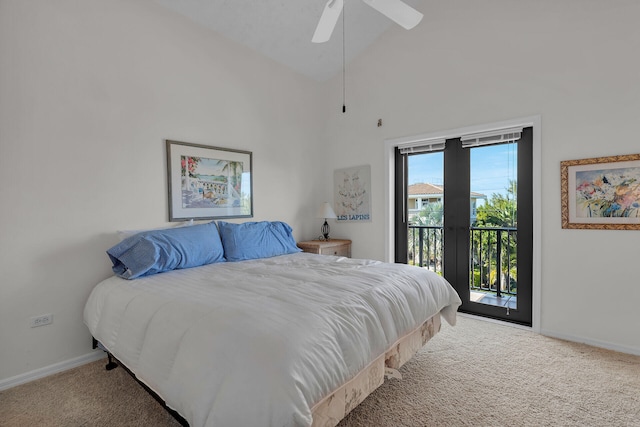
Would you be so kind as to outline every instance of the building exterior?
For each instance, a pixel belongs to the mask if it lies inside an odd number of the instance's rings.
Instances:
[[[416,217],[417,217],[424,207],[431,203],[442,203],[444,196],[444,190],[442,186],[426,183],[417,183],[408,186],[408,218],[410,222]],[[476,220],[476,212],[479,200],[487,200],[487,196],[481,193],[471,192],[470,203],[470,212],[471,224]]]

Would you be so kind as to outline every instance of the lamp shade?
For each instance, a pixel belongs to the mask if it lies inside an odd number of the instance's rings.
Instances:
[[[336,214],[331,206],[329,202],[324,202],[320,207],[318,211],[317,217],[326,219],[329,218],[337,218]]]

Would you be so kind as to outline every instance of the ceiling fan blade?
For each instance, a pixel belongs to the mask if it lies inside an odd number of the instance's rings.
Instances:
[[[326,4],[315,31],[312,40],[313,43],[322,43],[329,40],[338,20],[343,8],[344,2],[343,0],[329,0]]]
[[[381,13],[401,26],[408,30],[416,26],[423,19],[423,14],[413,8],[400,0],[363,0],[363,2]]]

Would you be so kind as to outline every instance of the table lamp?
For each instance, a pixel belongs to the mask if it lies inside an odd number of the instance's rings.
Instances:
[[[328,218],[337,218],[335,213],[331,206],[328,202],[324,202],[321,206],[318,212],[317,216],[325,219],[324,223],[321,228],[322,234],[325,240],[329,240],[329,235],[330,229],[329,225],[327,221]]]

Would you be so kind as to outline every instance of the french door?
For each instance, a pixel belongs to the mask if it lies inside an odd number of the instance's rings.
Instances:
[[[533,190],[532,185],[532,128],[528,127],[484,134],[469,135],[396,150],[395,252],[396,262],[409,263],[433,270],[442,275],[453,285],[463,301],[460,311],[531,326],[532,319]]]

